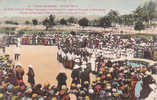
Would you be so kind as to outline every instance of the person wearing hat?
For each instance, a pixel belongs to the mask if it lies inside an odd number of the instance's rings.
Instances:
[[[61,90],[61,86],[64,85],[68,85],[66,83],[67,77],[66,73],[62,72],[60,72],[57,76],[56,78],[58,82],[57,88],[59,89],[57,90]]]
[[[80,76],[81,82],[81,86],[84,86],[84,82],[87,81],[90,83],[90,73],[88,69],[85,69],[85,70],[81,72]]]
[[[15,68],[16,76],[17,80],[23,80],[24,72],[24,70],[20,64],[18,65],[16,65],[16,70]]]
[[[34,80],[35,75],[34,71],[32,67],[32,65],[28,65],[28,74],[27,72],[28,77],[28,81],[31,85],[33,87],[35,83],[35,78]]]
[[[15,48],[14,55],[15,62],[16,61],[20,60],[19,59],[20,54],[20,50],[19,47]]]
[[[73,83],[77,84],[76,85],[80,83],[80,68],[75,66],[71,74],[72,82]]]

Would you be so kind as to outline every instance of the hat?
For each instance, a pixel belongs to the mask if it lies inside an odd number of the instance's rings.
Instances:
[[[76,87],[76,84],[74,83],[71,84],[72,87]]]
[[[85,100],[90,100],[89,96],[85,96]]]
[[[93,89],[89,89],[89,93],[91,94],[95,92],[94,91]]]
[[[80,67],[81,66],[75,65],[73,69],[79,69]]]
[[[75,62],[80,62],[80,60],[79,59],[75,59]]]
[[[3,98],[4,95],[1,93],[0,94],[0,98]]]
[[[63,89],[63,90],[67,88],[66,85],[62,85],[61,89]]]
[[[57,100],[57,98],[56,97],[52,97],[52,99],[50,100]]]
[[[108,83],[107,82],[106,87],[107,89],[111,89],[111,85]]]
[[[113,93],[113,95],[117,97],[119,94],[117,93]]]
[[[87,81],[84,82],[85,86],[86,85],[90,83]]]
[[[2,87],[7,87],[7,84],[6,83],[2,83]]]
[[[31,93],[32,91],[32,89],[30,88],[25,91],[27,93]]]
[[[59,94],[60,93],[62,95],[66,94],[65,93],[65,90],[60,90]]]
[[[44,84],[44,88],[45,87],[49,85],[49,82],[47,80]]]
[[[26,82],[26,87],[29,88],[31,88],[31,84],[28,82],[27,84]]]
[[[147,71],[144,73],[147,75],[151,75],[151,72]]]
[[[18,80],[18,84],[20,84],[24,82],[22,80]]]
[[[30,65],[28,65],[29,68],[33,68],[32,67],[31,63]]]
[[[78,89],[81,88],[81,84],[77,84],[77,87]]]
[[[11,84],[9,84],[7,88],[8,89],[13,89],[14,86]]]
[[[35,93],[33,95],[32,93],[32,98],[35,98],[39,95]]]
[[[97,89],[101,89],[101,85],[96,85],[95,88]]]
[[[24,84],[23,86],[20,87],[21,90],[24,90],[25,88]]]
[[[22,66],[21,63],[18,62],[16,65],[16,67],[21,67]]]
[[[105,79],[106,76],[103,74],[101,77],[101,79]]]
[[[99,80],[102,78],[98,77],[96,79],[97,81],[101,81]]]
[[[110,77],[111,77],[111,74],[108,74],[105,76]]]

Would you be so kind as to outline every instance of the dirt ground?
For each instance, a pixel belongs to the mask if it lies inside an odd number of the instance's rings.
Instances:
[[[44,82],[48,82],[47,81],[53,85],[57,85],[56,77],[57,75],[60,71],[64,71],[66,73],[68,78],[67,83],[68,87],[70,87],[71,81],[71,70],[69,69],[65,69],[62,64],[60,64],[57,60],[57,47],[55,46],[44,46],[36,45],[38,46],[24,45],[20,46],[20,51],[21,55],[19,59],[19,61],[14,61],[14,55],[16,46],[14,45],[11,46],[6,48],[6,53],[10,55],[11,57],[11,58],[15,64],[15,65],[20,63],[23,67],[25,71],[24,81],[27,82],[27,78],[28,79],[26,74],[28,71],[28,65],[32,64],[35,74],[35,79],[36,83],[39,83],[44,84]],[[95,80],[95,76],[91,74],[91,81]]]
[[[61,71],[65,71],[66,74],[67,72],[68,81],[67,79],[68,86],[70,85],[71,81],[70,75],[72,70],[66,69],[57,61],[56,57],[57,51],[57,47],[53,46],[31,46],[25,45],[20,47],[20,51],[21,55],[19,61],[14,61],[14,54],[16,46],[13,46],[7,47],[6,52],[11,55],[11,58],[15,63],[16,64],[20,63],[24,68],[25,70],[25,74],[24,79],[27,83],[27,77],[26,73],[28,72],[28,66],[30,63],[33,67],[35,74],[35,79],[36,83],[40,83],[45,84],[43,83],[47,81],[54,85],[58,84],[57,83],[56,78],[57,74]]]

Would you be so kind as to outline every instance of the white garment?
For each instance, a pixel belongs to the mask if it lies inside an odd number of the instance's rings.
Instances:
[[[62,51],[61,55],[63,59],[64,58],[66,57],[66,56],[64,52]]]
[[[93,54],[90,60],[91,66],[91,70],[94,71],[95,71],[95,61],[96,59],[94,55]]]
[[[21,42],[20,38],[17,38],[17,44],[19,48],[21,44]]]
[[[68,51],[67,56],[68,60],[72,60],[72,56]]]

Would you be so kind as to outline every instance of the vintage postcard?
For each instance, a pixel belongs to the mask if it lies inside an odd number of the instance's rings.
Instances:
[[[0,100],[157,100],[157,0],[0,0]]]

